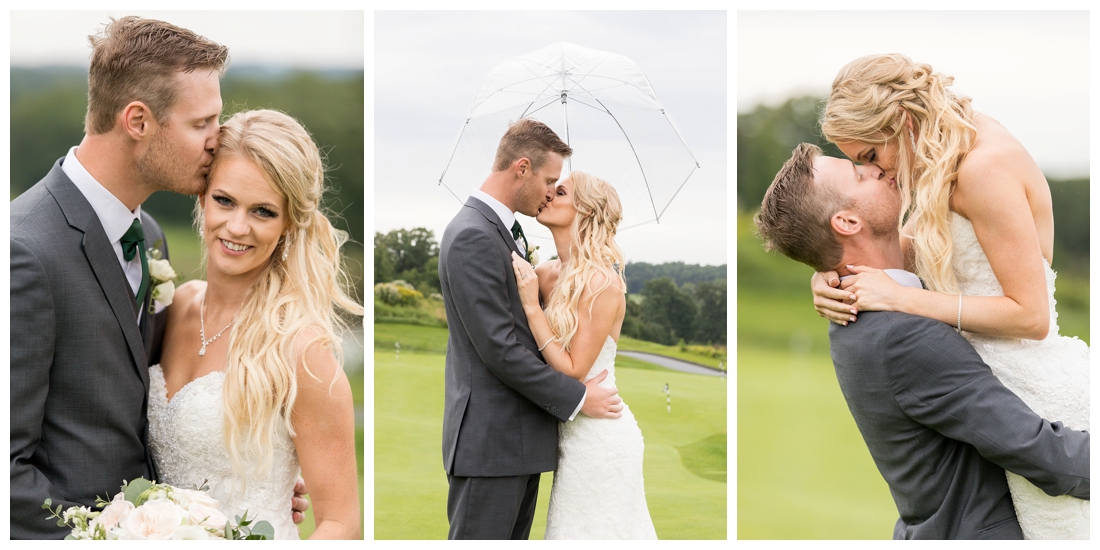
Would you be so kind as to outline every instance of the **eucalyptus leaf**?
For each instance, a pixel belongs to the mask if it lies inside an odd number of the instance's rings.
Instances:
[[[262,535],[264,540],[274,540],[275,534],[273,527],[270,523],[264,520],[256,522],[252,527],[250,532],[254,535]]]
[[[139,478],[130,482],[125,486],[124,493],[125,500],[137,506],[140,506],[141,502],[140,502],[142,494],[154,485],[152,482],[143,478]]]

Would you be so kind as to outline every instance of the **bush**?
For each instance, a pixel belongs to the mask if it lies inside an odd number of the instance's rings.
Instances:
[[[380,283],[376,284],[374,290],[376,299],[388,305],[395,306],[411,306],[415,305],[424,298],[423,294],[407,283],[402,280],[396,280],[388,283]]]

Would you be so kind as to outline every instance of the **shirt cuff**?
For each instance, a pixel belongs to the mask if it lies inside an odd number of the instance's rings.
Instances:
[[[575,419],[575,418],[580,412],[585,402],[587,394],[587,387],[583,396],[576,408],[568,420],[571,421]]]

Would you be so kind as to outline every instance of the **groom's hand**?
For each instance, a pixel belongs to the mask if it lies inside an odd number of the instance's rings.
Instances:
[[[622,401],[616,388],[605,388],[598,385],[608,376],[608,371],[604,371],[585,383],[587,393],[580,413],[593,418],[615,419],[622,417]]]
[[[294,494],[292,498],[292,515],[294,524],[300,524],[304,521],[305,513],[308,509],[310,505],[309,501],[304,497],[307,493],[304,480],[298,476],[294,489]]]

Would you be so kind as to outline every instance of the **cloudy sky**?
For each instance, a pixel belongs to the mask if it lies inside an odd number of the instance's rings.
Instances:
[[[229,47],[232,64],[341,69],[362,69],[364,56],[364,16],[362,11],[168,11],[146,10],[101,10],[95,11],[10,11],[10,63],[16,66],[67,65],[87,66],[90,49],[86,37],[101,29],[111,16],[135,15],[164,20],[186,28]]]
[[[726,12],[568,12],[476,12],[392,11],[374,13],[374,98],[375,230],[383,232],[398,228],[429,227],[438,237],[462,204],[437,183],[476,94],[489,71],[506,60],[561,41],[628,56],[642,69],[701,165],[670,205],[660,222],[622,231],[617,238],[629,261],[653,262],[677,261],[715,265],[727,263],[727,22]],[[536,221],[520,217],[528,236],[539,231]],[[531,239],[552,250],[552,242]],[[485,165],[483,179],[491,167]]]
[[[863,55],[900,52],[919,62],[929,63],[935,70],[955,77],[955,89],[973,98],[975,109],[996,118],[1019,139],[1049,176],[1087,176],[1089,171],[1090,74],[1089,12],[1037,12],[960,11],[940,12],[741,12],[737,13],[737,111],[745,111],[760,103],[778,104],[795,94],[827,95],[833,78],[843,65]]]

